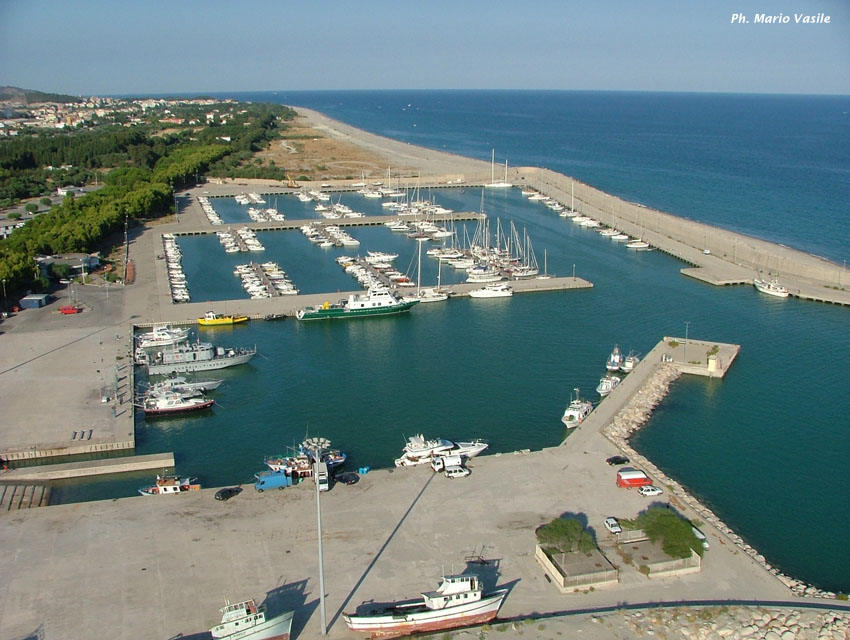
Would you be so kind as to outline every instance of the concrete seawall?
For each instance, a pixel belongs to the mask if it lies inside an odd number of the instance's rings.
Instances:
[[[653,209],[621,199],[559,173],[545,169],[524,167],[513,170],[511,179],[516,183],[528,185],[568,205],[574,200],[576,210],[636,237],[640,237],[656,247],[700,269],[683,269],[684,274],[715,284],[751,283],[758,273],[778,275],[794,296],[850,305],[850,276],[843,267],[822,258],[794,249]]]

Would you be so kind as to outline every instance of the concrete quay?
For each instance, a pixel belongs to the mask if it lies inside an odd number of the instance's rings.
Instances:
[[[164,453],[112,458],[70,463],[62,463],[47,465],[17,468],[6,471],[0,474],[0,484],[16,482],[45,481],[147,470],[173,470],[175,464],[173,453]]]
[[[50,487],[43,485],[3,484],[0,488],[0,512],[34,508],[49,505],[51,491]]]
[[[613,549],[615,541],[601,526],[606,516],[632,517],[650,503],[642,496],[615,486],[614,471],[604,460],[618,450],[600,435],[575,445],[534,452],[482,456],[471,461],[472,475],[462,480],[449,480],[425,467],[372,471],[353,486],[337,485],[321,496],[328,637],[351,638],[340,615],[366,600],[387,601],[433,588],[441,571],[479,571],[488,587],[507,584],[512,590],[499,615],[503,618],[527,618],[568,610],[651,602],[701,600],[791,600],[787,588],[707,527],[711,546],[700,573],[651,582],[633,565],[624,564]],[[73,640],[96,637],[154,639],[201,633],[216,624],[223,597],[267,600],[273,611],[295,609],[294,638],[319,638],[316,501],[314,484],[259,494],[250,486],[226,503],[215,501],[212,489],[171,497],[138,497],[17,512],[0,526],[0,572],[16,578],[1,584],[0,617],[7,637],[23,636],[41,628],[45,638]],[[534,559],[535,528],[567,512],[585,519],[608,557],[620,566],[620,585],[609,589],[563,595],[548,582]],[[106,607],[80,607],[79,602],[109,602]],[[554,429],[560,428],[557,415],[551,417]]]

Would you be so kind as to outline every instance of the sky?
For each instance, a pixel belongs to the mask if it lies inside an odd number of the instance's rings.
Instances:
[[[0,0],[0,84],[77,95],[104,95],[231,91],[389,89],[535,89],[850,94],[850,3],[846,0],[525,0],[521,2],[470,0],[227,0]],[[788,24],[756,23],[756,14],[781,15],[789,16]],[[797,24],[795,14],[830,16],[829,23]],[[747,22],[733,22],[733,14],[743,14]]]

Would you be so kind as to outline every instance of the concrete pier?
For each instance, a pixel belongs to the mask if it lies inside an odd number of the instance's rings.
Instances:
[[[113,458],[70,463],[64,463],[20,468],[9,470],[0,475],[0,483],[44,481],[147,470],[154,470],[173,469],[175,464],[173,453],[154,454]]]

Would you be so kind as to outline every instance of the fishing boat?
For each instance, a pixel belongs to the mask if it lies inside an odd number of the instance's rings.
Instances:
[[[287,456],[277,455],[266,457],[264,461],[271,471],[276,472],[284,473],[288,476],[292,477],[295,482],[304,478],[312,477],[314,461],[305,452],[299,452],[294,455]]]
[[[151,356],[142,350],[136,350],[136,361],[140,364],[146,365],[148,375],[158,375],[219,369],[246,363],[252,359],[257,352],[255,348],[227,348],[215,346],[211,343],[197,342],[198,343],[176,345],[169,349],[157,352]]]
[[[460,627],[487,623],[495,618],[508,592],[507,588],[488,593],[484,592],[479,576],[472,574],[443,576],[436,591],[423,592],[418,599],[381,604],[371,601],[361,604],[356,613],[343,613],[344,620],[352,631],[369,633],[372,638],[394,638],[421,632],[436,632]]]
[[[609,356],[606,363],[606,369],[609,371],[618,371],[623,363],[623,357],[621,352],[616,344],[614,348]]]
[[[621,383],[621,377],[610,375],[606,375],[601,378],[596,390],[599,395],[605,397],[615,388]]]
[[[149,395],[144,398],[142,402],[142,408],[146,416],[156,416],[177,414],[203,410],[211,407],[215,401],[202,396],[188,396],[181,393],[172,392],[155,395]]]
[[[305,321],[310,320],[343,319],[395,314],[409,311],[419,300],[413,299],[403,300],[384,287],[380,286],[371,286],[365,294],[351,294],[347,300],[342,300],[334,304],[327,302],[320,306],[316,307],[311,306],[300,309],[296,314],[297,319]]]
[[[218,326],[231,325],[248,321],[248,316],[243,315],[239,316],[220,314],[208,310],[203,317],[199,317],[197,321],[200,326]]]
[[[760,292],[777,297],[786,298],[790,295],[788,289],[780,284],[777,279],[766,280],[766,279],[757,278],[753,280],[754,287]]]
[[[222,614],[221,623],[209,630],[212,638],[231,640],[289,640],[294,611],[288,611],[276,616],[269,617],[266,605],[256,606],[254,599],[234,604],[227,602],[220,610]]]
[[[568,428],[576,428],[586,418],[593,409],[592,403],[581,399],[579,393],[579,388],[574,388],[575,396],[566,408],[561,420],[564,425]]]
[[[166,324],[156,324],[152,326],[152,331],[141,334],[136,338],[138,347],[143,348],[154,348],[174,345],[186,340],[188,337],[189,329],[181,328],[173,328]]]
[[[620,366],[620,371],[624,373],[628,373],[632,371],[639,361],[640,359],[632,350],[626,358],[625,358]]]
[[[149,486],[143,487],[138,490],[141,495],[164,495],[177,494],[188,491],[197,491],[201,489],[201,485],[197,483],[197,478],[191,477],[180,477],[172,475],[157,475],[155,483]]]
[[[490,298],[511,297],[513,294],[511,287],[502,283],[495,283],[486,286],[480,289],[471,290],[468,295],[472,298]]]

